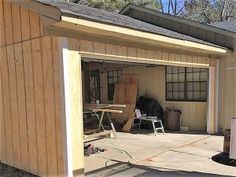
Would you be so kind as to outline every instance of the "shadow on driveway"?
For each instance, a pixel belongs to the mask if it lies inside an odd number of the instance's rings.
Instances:
[[[96,170],[86,173],[86,177],[232,177],[230,176],[213,174],[194,171],[188,172],[190,171],[180,171],[173,169],[165,168],[161,168],[157,167],[157,168],[147,166],[139,165],[132,164],[128,162],[121,162],[116,160],[112,160],[113,162],[115,161],[116,163],[112,165]]]

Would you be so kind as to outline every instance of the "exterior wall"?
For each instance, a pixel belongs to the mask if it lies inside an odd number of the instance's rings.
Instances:
[[[165,100],[165,66],[148,67],[145,65],[134,65],[136,64],[130,65],[105,63],[101,64],[95,64],[91,63],[89,68],[92,70],[100,69],[100,75],[101,97],[101,103],[108,103],[112,101],[108,100],[108,95],[107,71],[117,69],[122,69],[123,74],[133,74],[137,75],[139,84],[138,87],[138,96],[144,96],[152,98],[156,100],[164,107],[177,109],[182,110],[181,125],[185,127],[189,127],[191,131],[206,131],[207,123],[207,106],[208,108],[207,102],[171,102]]]
[[[236,51],[234,50],[234,52],[230,55],[225,58],[220,59],[220,65],[219,72],[220,70],[219,83],[219,128],[223,129],[227,129],[230,128],[230,118],[235,117],[236,117],[236,91],[235,93],[236,85],[236,69],[232,69],[236,67]],[[234,39],[234,48],[235,50],[236,48],[236,39]]]
[[[194,67],[203,67],[207,68],[211,66],[215,62],[215,58],[209,58],[209,55],[199,55],[191,53],[187,53],[186,51],[170,50],[158,48],[148,48],[148,46],[143,46],[143,48],[139,46],[132,46],[131,44],[127,45],[128,44],[122,43],[113,44],[106,42],[99,42],[95,39],[91,40],[69,39],[68,41],[72,49],[79,51],[82,57],[94,58],[99,59],[114,61],[124,61],[136,63],[158,64],[165,65],[185,66]]]
[[[4,163],[30,172],[42,176],[64,176],[65,173],[64,144],[62,129],[61,87],[59,69],[58,44],[57,38],[43,36],[42,25],[39,16],[31,12],[12,5],[6,1],[0,0],[0,79],[0,128],[1,132],[0,141],[0,160]]]

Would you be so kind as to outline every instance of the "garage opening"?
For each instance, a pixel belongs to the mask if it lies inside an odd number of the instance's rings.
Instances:
[[[152,64],[145,64],[103,60],[91,58],[82,58],[83,103],[83,107],[85,150],[85,172],[88,176],[95,173],[103,172],[111,168],[126,168],[129,161],[136,161],[149,156],[153,153],[153,149],[157,145],[154,143],[159,143],[165,146],[165,141],[168,141],[178,139],[178,135],[173,136],[168,134],[169,132],[190,134],[206,133],[207,128],[208,88],[209,72],[207,68],[182,67]],[[137,115],[137,104],[141,98],[149,99],[160,105],[163,111],[162,117],[157,116],[161,121],[164,127],[165,134],[158,128],[157,137],[155,135],[151,121],[142,121],[142,123],[137,125],[134,119]],[[174,130],[167,126],[167,117],[168,111],[180,112],[180,118],[177,122],[177,129]],[[141,111],[142,116],[148,113]],[[156,127],[162,127],[159,123]]]

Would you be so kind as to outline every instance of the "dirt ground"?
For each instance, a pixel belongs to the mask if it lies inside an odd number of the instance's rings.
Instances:
[[[21,170],[19,170],[15,168],[8,166],[4,164],[0,163],[0,177],[37,177],[37,176],[30,174]]]

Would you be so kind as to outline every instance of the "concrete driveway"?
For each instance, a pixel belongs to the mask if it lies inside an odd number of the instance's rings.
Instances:
[[[107,176],[116,177],[151,177],[188,176],[200,177],[211,176],[236,176],[236,168],[219,164],[211,160],[212,156],[222,152],[223,146],[223,137],[219,136],[213,136],[198,134],[184,134],[166,133],[165,135],[159,134],[157,137],[152,134],[140,134],[118,133],[118,137],[115,139],[103,139],[92,142],[93,145],[99,147],[108,149],[106,152],[85,157],[85,164],[86,176],[97,177]]]

